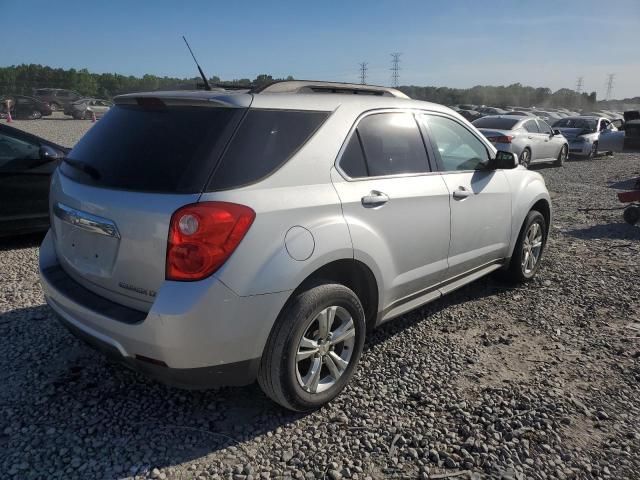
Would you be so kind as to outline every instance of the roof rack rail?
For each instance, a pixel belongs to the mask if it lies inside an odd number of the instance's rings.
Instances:
[[[409,98],[405,93],[393,88],[362,84],[320,81],[300,80],[286,80],[282,81],[278,81],[253,89],[251,93],[319,93],[352,94],[382,96],[405,98]]]

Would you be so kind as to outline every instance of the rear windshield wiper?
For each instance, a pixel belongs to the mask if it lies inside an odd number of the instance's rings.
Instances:
[[[79,170],[85,173],[90,176],[94,180],[100,180],[101,176],[98,170],[94,167],[84,162],[76,160],[71,159],[67,157],[63,157],[63,162],[74,168]]]

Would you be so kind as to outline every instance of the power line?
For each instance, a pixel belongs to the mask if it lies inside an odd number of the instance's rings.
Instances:
[[[578,77],[576,85],[576,92],[577,94],[581,94],[583,86],[583,77],[581,76],[579,77]]]
[[[366,84],[366,79],[368,67],[368,63],[366,62],[362,62],[359,64],[360,68],[360,83],[362,84]]]
[[[606,96],[605,100],[610,100],[612,95],[614,79],[615,79],[615,73],[614,75],[613,73],[608,75],[607,84]]]
[[[395,52],[391,53],[392,59],[392,66],[390,70],[392,71],[392,87],[398,87],[399,83],[399,73],[400,67],[399,67],[401,52]]]

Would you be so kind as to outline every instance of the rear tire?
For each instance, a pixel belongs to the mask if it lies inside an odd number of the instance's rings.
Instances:
[[[522,283],[531,280],[537,273],[547,239],[547,227],[544,216],[538,210],[531,210],[525,219],[515,246],[505,278],[514,283]]]
[[[42,114],[40,111],[34,110],[27,116],[28,119],[33,120],[42,118]]]
[[[556,161],[555,160],[554,165],[557,167],[562,167],[568,156],[568,146],[564,145],[561,150]]]
[[[362,352],[366,329],[365,314],[360,301],[353,291],[341,284],[325,283],[311,287],[292,298],[282,310],[271,332],[263,353],[258,373],[258,383],[266,395],[287,409],[300,412],[314,410],[331,401],[342,391],[352,377]],[[348,338],[342,341],[337,340],[348,334]]]
[[[623,212],[623,220],[630,225],[634,225],[640,221],[640,206],[632,205],[625,208]]]
[[[528,169],[530,165],[531,161],[531,151],[527,148],[526,148],[520,153],[519,163],[523,166]]]
[[[59,111],[61,107],[57,103],[53,102],[49,104],[52,111],[53,112]]]

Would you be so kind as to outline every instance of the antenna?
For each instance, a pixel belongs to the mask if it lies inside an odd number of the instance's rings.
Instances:
[[[615,79],[615,74],[608,74],[607,87],[605,100],[610,100],[611,98],[613,87],[614,77]]]
[[[360,83],[362,84],[366,84],[366,77],[368,68],[368,64],[367,62],[363,62],[359,64],[360,68]]]
[[[186,36],[182,36],[183,39],[189,50],[194,61],[195,62],[201,77],[203,79],[204,85],[205,90],[211,91],[211,87],[208,81],[206,76],[202,70],[196,59],[190,46],[185,37]]]
[[[576,92],[577,94],[581,94],[583,86],[583,77],[581,76],[579,77],[578,77],[576,85]]]
[[[400,67],[399,67],[401,52],[395,52],[391,54],[392,58],[392,65],[391,69],[392,73],[392,87],[398,87],[399,73]]]

